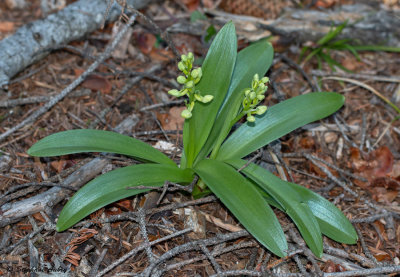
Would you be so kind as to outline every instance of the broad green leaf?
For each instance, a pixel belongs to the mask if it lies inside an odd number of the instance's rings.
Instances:
[[[241,158],[298,128],[304,125],[328,116],[338,110],[344,104],[344,97],[339,94],[327,92],[318,92],[316,93],[311,93],[295,97],[284,101],[269,108],[265,114],[256,117],[255,123],[245,123],[232,134],[228,138],[221,147],[217,157],[220,161],[235,158]]]
[[[194,170],[207,185],[253,236],[262,244],[275,254],[281,257],[285,256],[288,246],[282,229],[274,213],[265,200],[251,182],[244,177],[230,166],[219,161],[206,159],[201,161],[195,166]]]
[[[118,200],[148,191],[151,189],[127,189],[127,187],[144,186],[157,186],[161,187],[165,181],[187,183],[191,182],[193,178],[193,173],[190,169],[183,170],[171,165],[155,164],[139,164],[125,167],[111,171],[96,178],[85,185],[67,202],[60,214],[56,228],[60,232],[70,227],[91,213],[105,206]]]
[[[265,170],[264,174],[265,176],[264,181],[278,187],[283,187],[287,190],[292,190],[297,193],[297,200],[303,202],[307,203],[313,214],[317,219],[318,223],[323,234],[336,241],[348,244],[354,244],[357,240],[357,234],[353,226],[343,213],[333,204],[318,194],[297,184],[284,181],[273,174]],[[279,209],[284,210],[284,209],[270,194],[262,195],[266,198],[268,203]],[[237,166],[243,165],[243,163],[247,161],[230,160],[229,162]]]
[[[358,238],[356,231],[350,222],[346,217],[336,206],[318,194],[310,190],[299,185],[281,180],[281,179],[270,173],[271,179],[279,179],[282,186],[284,181],[284,183],[299,194],[301,201],[306,202],[310,208],[313,214],[317,219],[321,230],[323,234],[332,239],[341,243],[352,244],[356,243]]]
[[[321,257],[323,250],[321,231],[316,218],[315,218],[306,202],[301,201],[296,191],[282,184],[285,182],[277,177],[272,179],[269,172],[253,163],[251,163],[241,171],[260,186],[260,187],[274,198],[295,223],[310,249],[316,256]],[[227,161],[227,162],[236,168],[240,168],[246,164],[245,160],[236,159]]]
[[[285,182],[285,185],[296,191],[299,195],[299,201],[306,202],[314,216],[316,217],[322,233],[328,237],[338,242],[348,244],[356,244],[358,237],[356,231],[345,215],[333,204],[318,194],[308,189],[294,183]],[[260,192],[269,204],[283,211],[284,209],[273,197],[264,191]],[[283,180],[278,181],[276,176],[270,173],[270,180],[276,180],[279,184],[283,185]]]
[[[229,89],[222,107],[213,126],[210,134],[204,146],[201,150],[196,160],[200,160],[207,156],[215,145],[220,145],[231,129],[231,122],[236,116],[243,99],[243,89],[250,87],[254,75],[258,74],[260,78],[264,76],[272,63],[273,57],[273,48],[271,44],[265,40],[251,45],[238,53],[236,62]]]
[[[200,91],[201,95],[213,95],[214,99],[210,102],[205,104],[200,102],[196,102],[190,119],[185,120],[184,129],[190,128],[184,132],[183,142],[187,160],[187,166],[191,167],[196,156],[204,144],[210,132],[216,116],[228,90],[237,55],[237,41],[234,24],[231,22],[225,25],[219,32],[211,45],[205,60],[202,66],[203,75],[196,88]]]
[[[27,152],[29,155],[42,157],[47,156],[57,156],[76,153],[89,152],[104,152],[121,154],[138,158],[149,161],[158,163],[175,165],[175,163],[165,155],[142,141],[114,132],[98,130],[81,129],[79,130],[72,130],[56,133],[46,137],[34,144]]]

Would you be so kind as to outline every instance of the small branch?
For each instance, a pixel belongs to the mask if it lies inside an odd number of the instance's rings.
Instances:
[[[145,249],[145,245],[140,245],[140,246],[132,250],[117,260],[115,261],[106,268],[97,274],[98,277],[100,277],[104,275],[115,268],[116,267],[121,264],[129,258],[136,255],[139,252]],[[168,240],[172,238],[180,236],[192,231],[192,228],[188,228],[164,237],[150,242],[149,245],[152,246],[157,244]]]
[[[367,276],[371,275],[380,274],[399,273],[400,271],[400,266],[382,266],[384,267],[380,267],[369,269],[365,269],[349,271],[341,272],[330,273],[326,273],[325,272],[324,277],[341,277],[362,276]]]

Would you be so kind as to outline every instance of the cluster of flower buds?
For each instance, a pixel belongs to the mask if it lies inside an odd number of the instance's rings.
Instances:
[[[203,103],[207,103],[214,99],[212,95],[201,96],[199,91],[195,89],[195,85],[199,82],[202,76],[202,72],[201,68],[193,69],[194,55],[190,52],[186,55],[182,55],[181,60],[178,64],[178,69],[185,75],[182,75],[177,78],[177,82],[184,87],[180,90],[173,89],[168,91],[169,94],[176,97],[180,97],[186,95],[189,97],[189,102],[185,101],[187,109],[182,111],[181,116],[186,119],[190,118],[192,115],[192,111],[194,107],[195,101],[199,101]]]
[[[251,88],[245,89],[244,92],[244,97],[242,105],[243,105],[243,109],[242,113],[247,115],[247,122],[254,122],[255,120],[254,114],[261,115],[266,112],[267,106],[263,105],[256,107],[265,97],[264,94],[268,88],[265,83],[269,82],[269,77],[263,77],[260,81],[258,74],[255,74],[252,81]]]

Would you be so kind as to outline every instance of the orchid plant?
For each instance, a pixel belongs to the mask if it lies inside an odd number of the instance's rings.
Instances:
[[[166,181],[188,186],[197,175],[199,179],[193,191],[195,198],[213,192],[250,233],[263,245],[279,257],[286,256],[288,247],[283,230],[271,206],[285,212],[294,222],[312,252],[320,258],[323,250],[322,234],[342,243],[354,244],[357,240],[357,235],[352,225],[339,209],[319,195],[299,185],[282,180],[255,163],[246,161],[246,156],[295,129],[313,121],[321,119],[337,111],[344,104],[344,96],[329,92],[314,92],[295,97],[268,108],[263,104],[269,78],[264,77],[273,60],[273,49],[270,43],[263,41],[253,44],[237,53],[237,41],[234,24],[228,22],[215,37],[201,68],[193,68],[194,56],[191,52],[181,57],[178,67],[183,74],[176,79],[182,86],[182,90],[170,90],[169,94],[178,97],[187,97],[186,108],[181,115],[185,118],[183,134],[183,151],[179,165],[162,153],[142,141],[113,132],[97,130],[70,130],[51,135],[39,141],[27,151],[31,156],[53,156],[84,152],[108,152],[130,156],[145,163],[123,167],[101,175],[83,186],[66,204],[60,214],[57,223],[57,231],[65,230],[100,208],[121,199],[149,191],[148,187],[162,187]],[[244,117],[246,121],[232,133],[232,126]]]

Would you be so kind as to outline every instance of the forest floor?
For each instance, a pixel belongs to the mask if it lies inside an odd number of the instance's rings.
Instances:
[[[139,20],[133,27],[125,47],[120,48],[70,95],[61,101],[34,122],[19,130],[0,143],[0,205],[14,205],[64,184],[65,198],[55,204],[47,203],[44,208],[0,228],[0,276],[25,276],[35,268],[39,277],[53,269],[75,276],[140,276],[219,276],[262,276],[267,273],[276,276],[341,276],[394,275],[400,272],[400,120],[396,120],[397,112],[377,95],[377,91],[400,107],[400,53],[378,52],[359,52],[359,60],[347,51],[332,51],[333,58],[352,72],[334,71],[325,63],[319,69],[315,58],[305,63],[298,61],[302,45],[281,43],[278,36],[271,37],[276,52],[273,64],[267,75],[272,81],[264,102],[269,106],[292,97],[310,92],[316,87],[322,91],[334,91],[346,96],[344,107],[334,115],[291,132],[272,147],[264,147],[257,160],[275,171],[277,167],[282,167],[288,179],[313,190],[331,201],[351,220],[359,235],[358,243],[354,245],[341,244],[324,237],[324,254],[318,259],[306,248],[296,228],[287,216],[276,209],[277,215],[289,239],[289,255],[284,258],[277,257],[261,246],[246,232],[226,208],[213,195],[195,201],[187,193],[168,191],[158,206],[159,193],[151,193],[118,201],[92,214],[82,222],[61,233],[55,231],[54,224],[62,208],[73,193],[64,182],[73,173],[96,158],[106,161],[100,171],[104,172],[137,162],[120,155],[85,154],[46,158],[32,158],[27,153],[28,148],[42,138],[63,130],[92,128],[104,130],[115,130],[116,126],[128,118],[128,128],[125,133],[153,145],[164,145],[164,151],[178,162],[181,152],[183,119],[179,117],[184,105],[166,93],[176,85],[177,70],[174,55],[165,41],[155,34],[147,22]],[[19,123],[77,78],[93,61],[92,57],[101,53],[117,28],[115,23],[52,53],[14,77],[6,89],[0,91],[0,134]],[[187,1],[166,1],[148,6],[143,12],[163,29],[177,19],[189,25],[191,12],[198,8],[199,0]],[[40,1],[35,0],[24,10],[8,8],[5,3],[0,3],[0,39],[11,34],[19,27],[41,17]],[[193,51],[197,57],[203,57],[208,48],[206,37],[181,32],[171,34],[174,45],[182,53]],[[269,17],[276,17],[285,5],[293,6],[295,1],[266,1],[271,6]],[[224,11],[240,13],[242,8],[251,14],[260,10],[246,6]],[[247,34],[240,34],[239,49],[249,45]],[[199,232],[182,231],[192,226],[193,219],[201,227]],[[345,1],[317,1],[317,5],[330,2],[333,6]],[[22,104],[24,98],[32,98],[29,104]],[[203,1],[203,5],[212,5],[214,1]],[[137,212],[142,207],[146,208],[145,214]],[[206,21],[212,27],[212,20],[206,17]]]

